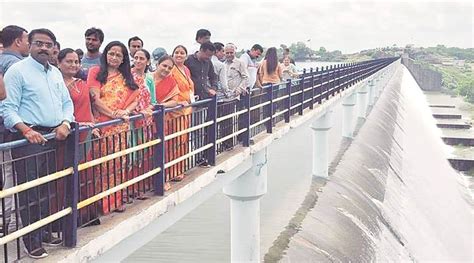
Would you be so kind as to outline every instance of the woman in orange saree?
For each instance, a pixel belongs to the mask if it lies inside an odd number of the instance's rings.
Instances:
[[[157,65],[157,69],[153,75],[155,84],[156,99],[158,103],[162,104],[166,107],[173,107],[179,105],[188,106],[188,101],[181,98],[180,90],[176,81],[171,74],[174,64],[172,57],[165,55],[158,60]],[[180,157],[185,154],[181,149],[180,135],[179,137],[168,140],[165,144],[165,162],[167,163]],[[183,178],[184,168],[184,162],[180,162],[166,169],[165,174],[165,190],[170,189],[169,181],[175,179],[179,180]],[[176,118],[180,116],[181,113],[177,112],[168,112],[165,117],[165,135],[169,135],[174,133],[183,129],[176,121]]]
[[[191,74],[188,68],[183,64],[187,56],[187,50],[183,45],[178,45],[173,50],[172,54],[175,65],[170,73],[176,82],[179,89],[178,100],[185,101],[189,104],[194,102],[194,84],[191,78]],[[184,130],[189,128],[191,121],[192,107],[187,107],[180,110],[173,112],[173,117],[178,124],[179,130]],[[177,146],[176,156],[183,156],[189,152],[189,145],[188,140],[189,136],[187,133],[177,137]],[[186,166],[186,162],[182,161],[176,165],[175,170],[176,175],[174,179],[179,180],[183,179]]]
[[[94,107],[96,111],[96,122],[102,122],[118,118],[123,118],[126,122],[116,125],[109,126],[101,128],[101,140],[99,145],[100,156],[105,156],[126,149],[127,145],[127,132],[129,128],[128,120],[130,112],[136,108],[139,92],[138,87],[135,83],[131,74],[129,57],[127,49],[124,44],[118,41],[112,41],[105,48],[101,58],[101,66],[90,68],[87,83],[90,89]],[[100,181],[102,185],[102,192],[121,184],[127,178],[126,157],[120,157],[100,165]],[[103,214],[106,214],[112,211],[122,212],[125,208],[123,204],[122,190],[121,190],[102,199]]]

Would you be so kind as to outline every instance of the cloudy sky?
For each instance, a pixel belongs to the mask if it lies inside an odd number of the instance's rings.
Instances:
[[[105,33],[105,43],[114,40],[127,41],[130,36],[138,35],[145,41],[145,48],[151,50],[160,46],[169,50],[179,43],[189,47],[194,41],[195,33],[198,28],[208,28],[212,34],[211,41],[232,42],[240,48],[248,48],[255,43],[259,43],[267,47],[303,41],[314,49],[324,46],[328,50],[340,50],[346,54],[366,49],[393,45],[404,46],[410,43],[419,46],[433,46],[437,44],[462,47],[473,47],[473,5],[471,1],[457,0],[438,1],[352,0],[320,1],[310,0],[304,1],[296,0],[274,1],[265,0],[217,1],[202,0],[196,1],[177,0],[155,1],[85,1],[64,3],[60,1],[0,1],[0,28],[10,24],[17,24],[29,30],[40,27],[45,27],[52,30],[63,47],[84,48],[84,30],[93,26],[101,28]]]

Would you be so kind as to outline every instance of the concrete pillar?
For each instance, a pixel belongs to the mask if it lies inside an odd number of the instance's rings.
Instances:
[[[367,113],[367,106],[368,100],[367,102],[368,89],[368,85],[361,85],[357,91],[357,95],[358,113],[358,117],[360,118],[364,118],[365,120]]]
[[[376,89],[376,85],[374,85],[375,81],[376,78],[367,81],[368,89],[369,106],[373,106],[375,102],[377,94],[378,93]]]
[[[314,121],[311,126],[313,130],[313,155],[312,157],[313,161],[312,172],[313,176],[318,177],[328,177],[328,163],[329,155],[328,146],[329,148],[328,136],[329,130],[332,126],[332,110],[328,110],[326,113]]]
[[[343,137],[352,138],[353,136],[353,114],[355,110],[356,101],[356,97],[355,93],[352,93],[344,99],[343,104],[342,102],[343,108],[343,116],[342,131],[342,135]]]
[[[230,198],[231,208],[231,262],[260,262],[260,199],[267,191],[267,148],[266,148],[252,155],[252,167],[245,173],[223,188],[223,192]]]
[[[376,97],[377,95],[377,99],[380,98],[381,95],[383,91],[385,85],[384,81],[385,81],[383,76],[380,76],[377,80],[376,84],[375,82],[377,92]]]

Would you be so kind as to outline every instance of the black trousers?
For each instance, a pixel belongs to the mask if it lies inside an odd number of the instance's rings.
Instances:
[[[42,177],[48,174],[56,172],[57,168],[56,150],[58,146],[56,140],[49,140],[45,145],[34,144],[30,144],[12,149],[12,157],[14,161],[14,165],[17,179],[16,186]],[[18,193],[19,209],[23,227],[30,225],[50,215],[50,201],[59,198],[57,192],[58,187],[52,187],[56,182],[52,182],[43,184]],[[50,238],[45,236],[48,231],[47,227],[42,227],[22,237],[27,249],[31,251],[40,247],[43,240]],[[10,138],[12,141],[24,138],[20,133],[11,133]],[[59,204],[65,202],[58,202],[55,209],[60,209]]]

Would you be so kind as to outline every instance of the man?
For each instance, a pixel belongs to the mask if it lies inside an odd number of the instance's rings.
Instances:
[[[247,94],[248,79],[249,79],[247,70],[243,62],[235,57],[235,53],[236,47],[232,44],[227,44],[224,49],[225,57],[226,59],[224,63],[226,71],[228,88],[229,92],[226,100],[227,102],[239,100],[241,94]],[[234,123],[239,123],[239,116],[235,116],[230,119],[225,120],[219,123],[219,128],[220,138],[225,137],[235,132],[237,127]],[[218,112],[219,116],[223,116],[235,113],[238,106],[243,104],[235,103],[227,103],[227,105]],[[221,145],[221,150],[231,150],[235,144],[235,137],[224,141]]]
[[[290,63],[294,65],[295,65],[295,63],[294,58],[293,60],[290,56],[290,49],[288,48],[284,48],[283,51],[283,56],[280,60],[280,61],[278,62],[283,63],[283,59],[287,57],[290,59]]]
[[[214,71],[212,62],[210,60],[213,55],[215,51],[214,45],[210,42],[204,42],[201,46],[198,52],[188,56],[184,64],[189,68],[191,75],[193,81],[195,86],[195,95],[199,95],[199,99],[205,99],[216,95],[217,85],[217,76]]]
[[[132,58],[131,63],[133,60],[133,58],[136,51],[143,48],[144,44],[143,45],[143,40],[138,37],[139,36],[134,36],[128,40],[128,44],[130,56]]]
[[[29,55],[29,45],[27,32],[24,28],[14,25],[10,25],[2,29],[0,34],[1,41],[5,47],[4,51],[0,56],[0,74],[3,80],[3,75],[8,71],[11,66]],[[14,176],[12,166],[13,165],[8,164],[12,159],[10,150],[0,152],[0,161],[6,163],[0,171],[0,189],[5,189],[13,187]],[[13,203],[12,197],[6,197],[4,210],[5,221],[1,228],[4,232],[8,227],[10,222]],[[5,131],[3,120],[3,113],[0,109],[0,143],[6,142],[5,141],[4,135]],[[5,87],[2,79],[3,93],[2,100],[6,97]],[[1,209],[0,213],[2,213]]]
[[[6,92],[3,78],[3,74],[0,70],[0,101],[3,101],[6,97]],[[3,143],[3,141],[0,142],[1,143]],[[3,129],[2,132],[3,134]]]
[[[73,119],[73,104],[60,72],[57,68],[50,65],[48,61],[51,55],[56,39],[53,33],[47,29],[36,29],[31,31],[28,38],[30,45],[30,56],[12,66],[3,78],[9,94],[2,104],[5,126],[10,132],[10,140],[27,139],[30,144],[12,149],[12,156],[15,161],[15,168],[18,185],[37,179],[55,171],[55,158],[45,158],[45,152],[55,151],[58,144],[65,140],[70,131],[70,123]],[[50,214],[48,189],[50,185],[45,184],[23,191],[18,194],[21,221],[24,227],[34,223]],[[40,228],[24,236],[23,239],[27,253],[32,258],[37,259],[49,256],[42,246],[42,242],[51,245],[60,245],[62,241],[45,232],[45,228]],[[46,140],[44,134],[55,132],[55,140]]]
[[[199,51],[200,48],[202,44],[206,42],[210,42],[211,33],[209,30],[205,29],[200,29],[196,32],[196,36],[195,38],[196,42],[194,43],[190,49],[188,54],[191,55]]]
[[[0,54],[0,71],[4,74],[6,73],[10,66],[21,60],[29,55],[29,51],[28,34],[25,29],[15,25],[10,25],[2,29],[0,35],[0,39],[4,46],[4,50],[2,54]]]
[[[167,55],[168,55],[166,50],[165,49],[161,47],[158,47],[154,49],[151,55],[152,57],[152,61],[150,67],[150,71],[154,72],[156,69],[156,65],[158,61],[162,56]]]
[[[100,47],[104,40],[104,34],[101,29],[92,27],[86,30],[85,35],[85,43],[87,51],[82,60],[81,59],[82,68],[88,71],[89,68],[95,65],[100,65],[101,52],[99,52]]]
[[[77,53],[77,54],[79,58],[79,62],[80,60],[81,62],[84,55],[84,53],[82,49],[79,48],[74,51]]]
[[[257,78],[257,74],[258,66],[257,60],[261,55],[263,52],[263,48],[260,44],[256,44],[252,46],[251,50],[241,55],[240,59],[244,64],[247,69],[249,77],[248,86],[251,90],[254,86]]]
[[[223,44],[219,42],[214,42],[214,45],[216,49],[215,54],[215,58],[216,56],[218,60],[222,62],[226,62],[225,61],[224,44]]]
[[[217,42],[213,43],[213,44],[216,50],[214,55],[212,56],[211,60],[213,64],[214,71],[217,77],[217,101],[220,102],[224,101],[227,97],[231,95],[229,92],[227,85],[227,79],[225,67],[224,65],[217,56],[217,53],[222,54],[224,53],[224,47],[223,43]]]
[[[241,95],[245,95],[249,92],[247,92],[249,77],[246,66],[243,62],[235,57],[235,46],[231,44],[227,44],[224,49],[226,59],[224,64],[226,69],[227,75],[227,80],[228,88],[232,93],[234,98],[238,98]]]
[[[49,63],[52,65],[56,67],[58,67],[59,62],[58,59],[58,55],[60,50],[60,43],[58,42],[57,41],[53,48],[51,58],[50,56]]]

